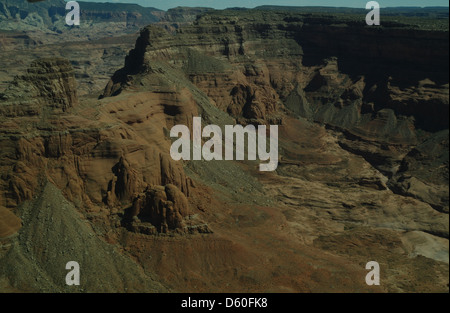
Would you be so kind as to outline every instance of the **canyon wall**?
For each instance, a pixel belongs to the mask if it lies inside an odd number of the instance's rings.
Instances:
[[[2,240],[14,242],[18,233],[18,244],[0,256],[3,263],[12,264],[15,257],[46,259],[39,249],[23,254],[35,229],[40,229],[39,213],[48,223],[52,216],[66,224],[56,206],[65,198],[64,206],[71,216],[79,213],[99,237],[132,258],[145,272],[157,275],[163,286],[150,284],[126,261],[107,264],[121,278],[120,264],[130,268],[132,278],[146,290],[233,291],[325,291],[367,291],[362,264],[366,258],[381,260],[386,267],[386,284],[375,291],[401,291],[448,290],[448,51],[448,30],[433,30],[397,23],[371,28],[360,22],[332,16],[258,10],[207,11],[190,23],[151,25],[144,27],[121,68],[110,79],[101,95],[79,97],[74,73],[69,61],[42,59],[32,62],[26,72],[16,77],[0,95],[0,167],[1,171],[0,206]],[[225,125],[242,124],[278,124],[280,129],[280,165],[275,173],[258,173],[256,162],[174,162],[169,154],[171,143],[170,128],[181,123],[192,129],[193,116],[200,116],[205,124]],[[24,286],[19,274],[5,271],[4,276],[21,288]],[[105,256],[109,250],[95,241],[88,249]],[[48,236],[58,236],[65,228],[51,227]],[[81,241],[93,232],[84,228]],[[47,264],[41,260],[37,267],[44,269]],[[40,245],[48,247],[39,236]]]

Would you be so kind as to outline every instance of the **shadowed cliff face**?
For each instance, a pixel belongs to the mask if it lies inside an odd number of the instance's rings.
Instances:
[[[17,245],[0,255],[0,261],[10,265],[13,257],[45,259],[39,250],[24,254],[31,230],[37,227],[25,213],[39,206],[39,199],[45,199],[43,214],[52,214],[60,220],[52,205],[53,184],[88,219],[96,235],[126,251],[146,273],[154,273],[161,285],[149,285],[146,276],[124,261],[107,265],[113,270],[122,263],[132,268],[131,281],[143,284],[143,290],[198,291],[303,292],[364,291],[448,291],[448,32],[423,30],[389,25],[382,28],[370,28],[358,23],[291,13],[255,11],[251,12],[222,11],[205,13],[193,23],[170,33],[157,26],[145,26],[125,61],[125,66],[114,74],[100,98],[78,98],[67,61],[36,60],[26,75],[17,78],[0,99],[1,125],[0,129],[1,159],[0,214],[6,218],[0,231],[6,244],[17,241]],[[256,162],[174,162],[169,154],[172,141],[168,133],[174,125],[182,124],[192,128],[193,116],[201,116],[205,125],[278,124],[280,131],[280,165],[275,173],[260,173]],[[384,267],[384,285],[374,290],[364,285],[365,263],[375,259]],[[0,275],[18,277],[1,283],[25,288],[22,276],[7,271]],[[38,268],[51,277],[58,275],[39,260]],[[95,242],[88,249],[93,250],[108,251],[102,244]],[[52,227],[51,237],[64,230]],[[104,290],[91,283],[89,290]],[[116,279],[126,279],[119,270]],[[56,288],[48,282],[44,288]]]

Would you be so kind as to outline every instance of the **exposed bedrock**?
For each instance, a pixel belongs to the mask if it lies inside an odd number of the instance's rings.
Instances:
[[[321,123],[342,133],[340,140],[341,147],[364,158],[390,179],[391,190],[407,194],[396,176],[404,163],[404,158],[425,140],[432,140],[435,133],[448,129],[449,98],[448,69],[448,32],[416,29],[387,24],[382,28],[372,28],[356,22],[338,23],[333,18],[284,13],[264,12],[221,14],[210,12],[200,17],[190,26],[181,27],[174,35],[154,25],[143,29],[134,49],[129,53],[124,68],[115,73],[104,92],[103,97],[117,95],[130,88],[153,89],[155,83],[148,83],[148,78],[167,71],[167,67],[179,73],[178,78],[187,79],[208,96],[213,104],[242,123],[282,123],[282,115],[286,110],[297,116]],[[440,158],[442,171],[448,176],[448,162]],[[422,197],[425,201],[448,203],[448,198],[430,201],[430,197]],[[448,189],[448,182],[442,178],[439,184]],[[415,177],[423,183],[424,178]]]

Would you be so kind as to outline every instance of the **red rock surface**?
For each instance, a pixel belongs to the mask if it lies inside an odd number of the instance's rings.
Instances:
[[[56,268],[49,268],[45,250],[57,255],[54,260],[64,259],[55,248],[58,236],[66,233],[77,248],[68,254],[77,255],[90,235],[103,240],[89,242],[88,249],[94,255],[85,262],[99,262],[109,250],[104,241],[116,248],[118,263],[107,263],[119,281],[128,282],[132,290],[204,292],[406,292],[448,291],[448,115],[448,72],[444,72],[448,53],[448,32],[411,31],[393,28],[372,31],[364,27],[341,27],[322,19],[275,12],[211,12],[173,34],[153,25],[143,29],[123,68],[114,74],[100,98],[86,97],[78,99],[69,62],[43,60],[33,63],[27,74],[16,79],[1,97],[0,156],[0,206],[6,222],[0,223],[3,240],[0,263],[7,264],[0,273],[6,287],[27,290],[58,290],[45,275],[57,278]],[[280,133],[280,165],[275,173],[259,173],[257,162],[174,162],[170,156],[170,128],[181,123],[191,128],[194,116],[201,116],[205,124],[279,124]],[[26,259],[25,266],[36,266],[43,275],[44,285],[27,285],[20,273],[27,272],[14,266],[14,256]],[[376,259],[383,268],[383,284],[376,288],[365,285],[365,263]],[[87,287],[89,291],[108,289],[96,280]],[[83,231],[77,236],[69,221],[74,219]],[[116,291],[125,291],[125,284],[119,284]],[[58,203],[64,203],[64,211],[57,209]],[[19,215],[25,222],[19,230]],[[420,50],[425,39],[428,43],[425,50]],[[147,284],[151,276],[158,284]],[[18,231],[18,239],[9,238]]]

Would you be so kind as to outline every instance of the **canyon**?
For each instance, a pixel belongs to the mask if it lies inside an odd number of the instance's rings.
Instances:
[[[133,26],[115,36],[82,37],[63,46],[52,39],[33,40],[36,35],[9,30],[2,44],[2,82],[0,94],[0,290],[10,292],[396,292],[448,292],[449,189],[448,174],[449,125],[448,29],[437,27],[434,17],[416,22],[416,17],[386,18],[381,28],[365,26],[365,15],[304,12],[273,7],[247,10],[176,9],[144,23],[138,32]],[[279,165],[275,172],[260,172],[258,160],[174,161],[169,152],[174,140],[169,131],[178,124],[193,129],[195,116],[205,125],[217,125],[224,134],[227,125],[277,126],[279,131]],[[79,260],[84,279],[81,286],[64,286],[66,262]],[[365,263],[377,260],[382,270],[381,286],[367,286]]]

